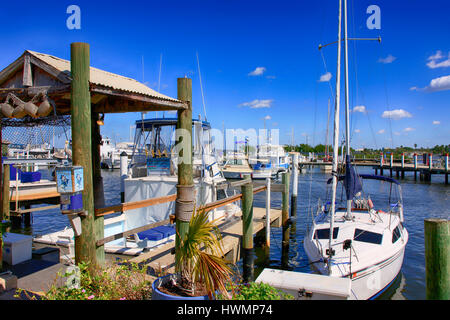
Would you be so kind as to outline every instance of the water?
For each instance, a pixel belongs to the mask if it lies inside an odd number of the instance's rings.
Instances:
[[[400,276],[395,281],[389,290],[380,299],[425,299],[425,269],[424,246],[424,219],[431,217],[449,219],[450,215],[449,201],[450,193],[450,188],[444,185],[444,177],[440,175],[432,175],[432,183],[415,181],[412,173],[406,173],[406,178],[400,181],[402,185],[405,221],[405,225],[409,233],[409,241],[406,247],[405,257]],[[304,272],[311,272],[303,246],[303,240],[307,227],[311,221],[311,214],[308,214],[310,208],[315,207],[319,198],[325,201],[327,194],[327,187],[326,182],[330,176],[317,169],[299,175],[297,207],[297,213],[291,231],[288,257],[287,261],[282,262],[281,247],[281,228],[271,228],[271,247],[268,261],[262,258],[261,250],[256,249],[255,277],[261,272],[264,267],[279,268]],[[47,211],[33,214],[33,223],[31,228],[11,231],[35,235],[44,234],[60,230],[69,225],[68,219],[57,210],[49,210]],[[102,170],[104,185],[106,206],[120,203],[120,178],[118,170],[113,171]],[[281,208],[281,193],[272,193],[271,200],[271,208]],[[265,206],[265,193],[262,192],[254,196],[255,206]],[[370,183],[364,187],[368,192],[381,191],[375,185]],[[373,171],[367,168],[358,168],[359,173],[373,174]],[[372,197],[376,205],[377,198]]]
[[[405,179],[399,180],[402,186],[405,222],[409,235],[409,240],[406,248],[404,260],[400,275],[389,290],[379,298],[384,299],[426,299],[424,232],[424,218],[450,218],[450,209],[448,201],[450,197],[450,188],[444,185],[444,175],[432,175],[432,182],[425,182],[414,181],[413,173],[406,173]],[[312,172],[303,173],[299,175],[296,224],[290,234],[290,244],[287,267],[282,265],[281,256],[281,242],[282,236],[280,228],[272,228],[272,234],[269,267],[280,268],[304,272],[311,272],[303,246],[303,240],[307,227],[311,221],[311,214],[308,214],[308,209],[315,206],[319,198],[325,200],[327,193],[326,181],[330,178],[330,174],[326,174],[315,168]],[[272,208],[281,208],[281,193],[272,193]],[[380,184],[373,180],[374,183],[365,184],[365,190],[371,193],[375,191],[387,191],[376,189]],[[255,206],[265,206],[265,193],[255,195]],[[358,173],[374,174],[373,170],[366,168],[358,168]],[[371,197],[376,205],[378,199]],[[382,188],[386,188],[388,184],[386,182]],[[259,269],[255,273],[263,268],[258,265]],[[337,195],[340,197],[340,189]]]

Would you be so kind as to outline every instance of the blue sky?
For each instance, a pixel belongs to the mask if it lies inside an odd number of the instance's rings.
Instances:
[[[336,44],[323,49],[324,64],[317,45],[335,41],[337,36],[337,0],[298,1],[230,1],[214,0],[172,1],[76,1],[5,2],[0,3],[0,16],[2,23],[2,49],[0,53],[0,70],[5,67],[28,49],[70,59],[70,43],[81,41],[91,44],[91,66],[143,81],[157,90],[161,54],[162,62],[160,92],[176,98],[176,78],[187,76],[193,79],[194,117],[203,113],[201,94],[196,58],[198,52],[208,120],[220,130],[223,122],[226,128],[263,128],[263,117],[271,117],[266,121],[268,128],[279,129],[280,143],[289,143],[293,127],[296,143],[324,143],[327,120],[327,102],[331,97],[330,84],[334,92],[336,69]],[[349,43],[350,102],[353,146],[379,147],[448,144],[450,135],[449,123],[450,79],[450,25],[448,1],[383,1],[349,0],[349,37],[382,37],[382,42],[362,41]],[[121,140],[129,140],[130,127],[141,115],[135,114],[107,115],[101,134]],[[69,30],[66,26],[67,6],[77,4],[81,10],[81,30]],[[365,24],[369,16],[365,11],[369,5],[379,5],[381,12],[381,30],[369,30]],[[318,81],[328,72],[332,73],[329,82]],[[146,117],[156,116],[150,112]]]

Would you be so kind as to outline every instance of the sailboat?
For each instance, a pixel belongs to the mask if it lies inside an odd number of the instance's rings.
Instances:
[[[348,98],[347,0],[344,0],[344,36],[343,40],[345,57],[346,146],[345,167],[345,176],[339,176],[337,172],[338,163],[339,116],[341,41],[342,0],[339,0],[339,21],[337,66],[334,127],[333,157],[332,176],[327,182],[332,184],[331,202],[324,205],[319,203],[317,211],[311,226],[305,236],[304,241],[304,248],[313,269],[323,275],[351,279],[351,299],[359,299],[363,300],[376,298],[392,284],[400,272],[408,239],[408,233],[404,225],[404,213],[400,184],[394,179],[380,176],[357,174],[350,161],[349,109]],[[365,186],[374,182],[388,185],[386,207],[382,208],[382,198],[378,188],[376,193],[371,196],[363,191]],[[336,194],[338,182],[343,183],[347,198],[345,206],[338,206]]]

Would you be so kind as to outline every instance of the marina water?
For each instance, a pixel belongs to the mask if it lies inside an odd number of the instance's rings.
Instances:
[[[414,181],[414,177],[411,173],[400,180],[403,192],[403,198],[405,221],[405,225],[409,233],[409,241],[407,245],[401,273],[396,279],[391,287],[379,299],[404,299],[413,300],[426,298],[425,286],[424,227],[424,218],[438,218],[449,219],[450,215],[449,199],[450,195],[450,188],[444,184],[444,175],[433,175],[432,182],[426,182]],[[325,173],[319,169],[309,169],[299,175],[297,209],[296,217],[292,218],[293,222],[291,229],[288,260],[286,264],[282,264],[281,249],[281,241],[282,237],[281,228],[271,228],[271,246],[269,259],[260,259],[262,250],[255,250],[255,279],[264,267],[292,270],[293,271],[307,272],[311,271],[306,255],[303,249],[303,239],[308,226],[311,221],[311,214],[317,206],[318,200],[327,201],[327,181],[330,177],[330,173]],[[29,234],[35,236],[58,231],[69,225],[68,219],[57,209],[33,213],[32,227],[26,229],[12,230],[14,232]],[[102,170],[104,185],[106,206],[120,203],[120,177],[118,171]],[[271,200],[271,208],[281,208],[281,193],[272,193]],[[265,192],[254,195],[254,206],[265,207]],[[359,173],[373,174],[373,170],[366,168],[358,168]],[[371,195],[376,192],[370,184],[366,189]],[[42,178],[46,178],[45,171]],[[340,192],[338,188],[338,195],[340,198]]]

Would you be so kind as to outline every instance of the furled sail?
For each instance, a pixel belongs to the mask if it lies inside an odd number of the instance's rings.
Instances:
[[[345,173],[344,186],[346,190],[347,201],[348,200],[352,200],[355,195],[359,192],[362,191],[362,187],[359,176],[357,175],[355,170],[351,164],[350,157],[348,154],[346,157],[346,169]]]

